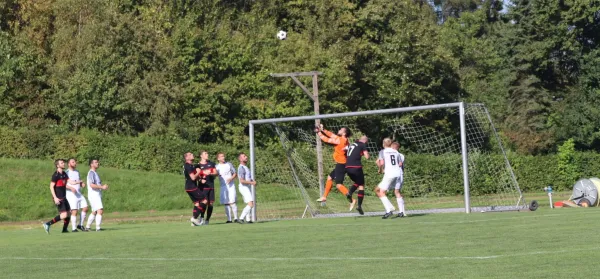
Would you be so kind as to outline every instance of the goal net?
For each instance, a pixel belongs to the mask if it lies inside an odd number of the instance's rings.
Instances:
[[[499,137],[484,104],[472,104],[454,103],[448,104],[364,112],[324,115],[318,116],[324,128],[335,133],[342,127],[347,127],[353,132],[349,144],[364,135],[370,139],[366,145],[371,158],[362,160],[365,177],[365,195],[362,207],[366,215],[384,214],[382,204],[375,194],[374,189],[383,177],[377,173],[376,161],[384,138],[389,137],[400,144],[400,151],[405,156],[404,182],[401,192],[404,198],[407,215],[443,212],[497,211],[525,209],[525,202]],[[323,193],[324,184],[335,163],[332,155],[334,147],[324,143],[318,143],[318,138],[313,131],[316,116],[255,120],[250,122],[251,150],[251,167],[257,182],[255,190],[257,220],[267,220],[312,217],[354,216],[359,213],[350,210],[346,197],[333,187],[326,203],[316,202]],[[354,184],[346,175],[344,185],[349,188]],[[395,205],[393,188],[387,194]],[[466,166],[463,156],[463,142],[466,146]]]

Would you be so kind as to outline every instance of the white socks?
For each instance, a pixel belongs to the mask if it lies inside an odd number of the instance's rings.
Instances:
[[[225,209],[225,213],[227,217],[227,221],[230,222],[232,221],[231,216],[230,207],[227,203],[224,207]]]
[[[96,215],[92,213],[92,214],[89,215],[87,223],[86,228],[89,228],[87,229],[91,228],[91,224],[93,223],[96,216]]]
[[[249,216],[251,212],[251,208],[252,209],[248,204],[243,210],[241,216],[240,214],[240,219],[244,219],[245,218],[247,222],[249,220]]]
[[[401,197],[399,198],[397,198],[398,207],[399,213],[403,213],[405,211],[404,202],[403,198]]]
[[[82,211],[81,213],[80,226],[82,226],[83,228],[85,219],[86,215],[86,212]]]
[[[388,196],[382,196],[384,197],[380,197],[380,199],[382,202],[386,211],[386,213],[394,211],[394,207],[393,206],[387,197]]]
[[[238,219],[237,209],[237,205],[234,203],[229,205],[231,209],[233,214],[233,218],[234,220]]]
[[[101,225],[102,219],[102,215],[97,215],[95,221],[96,219],[96,230],[99,230]]]
[[[72,228],[72,230],[76,230],[76,215],[71,215],[71,219],[70,220]]]

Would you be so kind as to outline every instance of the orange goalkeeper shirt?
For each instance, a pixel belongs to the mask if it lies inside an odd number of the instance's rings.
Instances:
[[[341,164],[346,164],[347,160],[347,156],[346,151],[347,153],[348,142],[347,138],[339,136],[331,132],[326,130],[322,130],[322,133],[319,133],[319,137],[323,140],[321,141],[334,145],[334,149],[333,158],[336,163]]]

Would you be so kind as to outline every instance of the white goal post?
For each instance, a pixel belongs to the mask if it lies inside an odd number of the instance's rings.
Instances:
[[[263,220],[270,219],[301,218],[309,213],[313,217],[344,216],[358,214],[344,212],[333,203],[325,210],[314,202],[315,195],[322,195],[318,192],[320,178],[314,168],[310,157],[302,154],[312,152],[309,144],[315,144],[315,136],[308,124],[318,120],[336,121],[328,127],[338,127],[352,125],[356,135],[368,133],[354,126],[372,118],[380,119],[381,130],[385,130],[412,145],[414,156],[425,156],[429,159],[436,158],[451,158],[448,165],[453,166],[460,164],[460,174],[462,174],[462,193],[454,188],[456,195],[462,195],[462,212],[518,210],[526,207],[524,199],[505,151],[487,110],[482,104],[467,104],[463,102],[342,113],[254,120],[249,121],[249,163],[252,176],[257,180],[259,191],[261,191],[261,176],[257,177],[257,163],[271,180],[274,186],[263,191],[281,192],[280,197],[273,193],[265,200],[277,200],[271,203],[271,211],[291,212],[290,214],[274,213],[259,217]],[[407,181],[415,181],[409,190],[415,202],[436,199],[442,196],[436,189],[435,178],[427,178],[425,174],[405,176]],[[272,134],[262,136],[280,144],[277,150],[262,153],[267,158],[264,163],[259,163],[256,149],[257,127],[268,126],[265,131]],[[423,126],[421,118],[428,118],[433,123],[439,122],[446,126],[457,125],[461,132],[453,133],[449,127],[445,133],[437,133],[436,128]],[[261,215],[263,202],[261,194],[257,196],[256,189],[253,185],[251,190],[255,201],[252,217],[256,222],[257,211]],[[472,205],[471,193],[481,180],[490,190],[479,190],[477,205]],[[370,138],[371,144],[368,151],[375,158],[379,147],[382,133],[378,133],[379,137]],[[450,212],[457,212],[459,208],[455,207],[437,211],[432,208],[417,208],[411,213]],[[459,169],[449,169],[449,175],[459,175]],[[366,215],[381,214],[374,207]],[[305,206],[302,215],[298,215],[297,206]],[[298,200],[285,202],[283,196]],[[406,173],[411,174],[410,162]],[[375,181],[376,177],[369,173],[371,180]],[[411,156],[410,151],[406,159],[410,161]],[[411,198],[407,198],[407,204],[411,204]],[[423,116],[428,113],[435,116]]]

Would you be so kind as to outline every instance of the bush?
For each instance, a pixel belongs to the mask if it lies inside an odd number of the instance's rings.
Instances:
[[[192,143],[185,140],[171,137],[155,137],[144,135],[136,137],[108,135],[92,130],[82,130],[77,133],[47,130],[12,129],[0,126],[0,157],[15,158],[49,159],[75,157],[86,164],[88,159],[94,157],[100,158],[103,166],[125,169],[174,173],[180,173],[182,168],[182,154],[186,152],[197,154],[202,150],[207,150],[211,155],[211,160],[215,160],[216,152],[225,152],[228,160],[237,163],[237,154],[248,149],[216,144],[206,144]],[[560,149],[559,154],[534,156],[509,153],[508,156],[521,190],[525,192],[538,192],[551,183],[558,191],[570,190],[578,178],[600,176],[600,154],[592,152],[576,152],[567,141]],[[462,175],[460,168],[460,154],[447,154],[438,156],[419,154],[408,154],[407,159],[407,178],[413,177],[420,180],[423,185],[436,185],[435,191],[440,194],[451,195],[459,195],[463,194]],[[486,170],[493,166],[501,166],[505,163],[502,156],[471,152],[471,190],[473,195],[480,195],[498,192]],[[257,151],[258,164],[271,164],[276,160],[282,159],[281,164],[288,165],[280,148],[265,147]],[[377,171],[373,164],[367,164],[364,169],[367,174],[367,184],[374,185],[378,182],[376,176],[370,174]],[[310,150],[300,154],[308,164],[317,164]],[[276,179],[277,175],[260,176]],[[431,189],[419,189],[419,191],[427,191]],[[430,181],[421,180],[427,177]],[[264,181],[268,183],[277,181]]]

